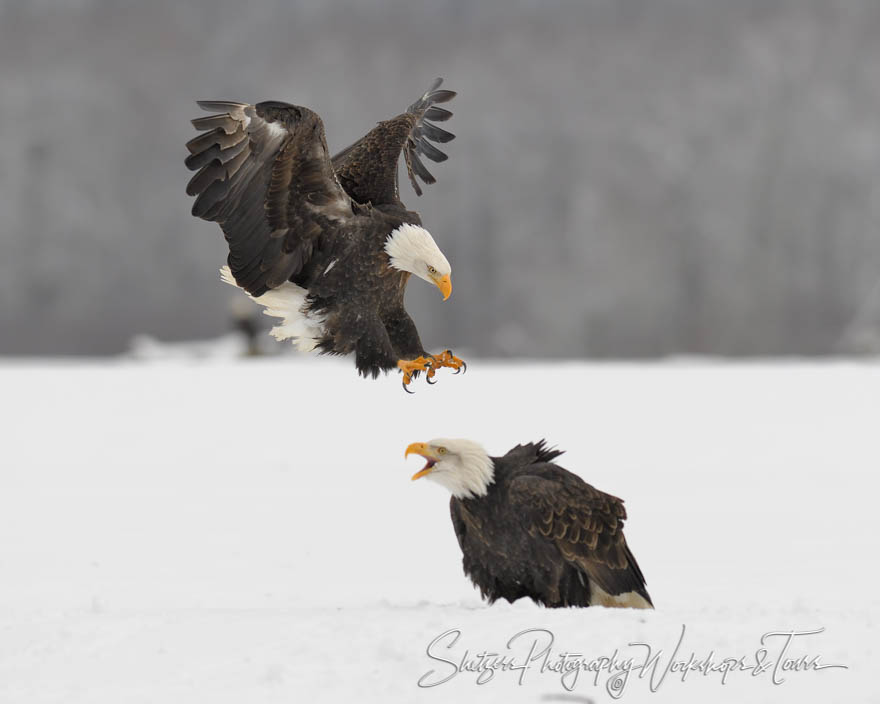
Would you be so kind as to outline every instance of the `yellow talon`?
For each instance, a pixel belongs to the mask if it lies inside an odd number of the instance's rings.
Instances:
[[[467,365],[464,361],[454,356],[450,350],[447,350],[439,355],[432,356],[432,370],[442,367],[448,367],[456,370],[456,372],[466,370]]]
[[[399,360],[397,366],[403,373],[403,389],[412,394],[408,388],[415,374],[421,371],[426,373],[426,380],[428,384],[435,384],[434,378],[438,369],[444,367],[452,368],[457,373],[466,370],[467,366],[464,361],[454,356],[450,350],[446,351],[438,355],[421,356],[412,360]]]
[[[432,360],[421,356],[413,360],[399,360],[397,364],[398,368],[403,372],[403,381],[404,387],[408,386],[411,382],[414,373],[420,371],[426,371],[431,370]]]

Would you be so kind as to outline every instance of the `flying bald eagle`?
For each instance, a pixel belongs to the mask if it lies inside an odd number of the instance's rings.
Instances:
[[[598,490],[551,461],[563,453],[547,448],[544,441],[515,446],[504,457],[490,457],[478,443],[461,439],[435,439],[427,443],[411,443],[405,454],[415,453],[428,459],[426,466],[411,478],[429,477],[452,491],[450,506],[453,525],[463,556],[463,570],[490,603],[502,598],[512,602],[524,596],[548,607],[591,606],[654,608],[641,571],[627,544],[622,531],[626,512],[622,500]]]
[[[451,293],[451,266],[415,212],[407,210],[399,198],[397,171],[401,151],[415,192],[422,195],[417,179],[435,183],[419,156],[439,162],[448,158],[430,142],[448,142],[455,136],[432,123],[449,119],[452,113],[436,104],[451,100],[456,93],[438,88],[443,80],[438,78],[429,90],[405,112],[379,124],[358,141],[330,159],[321,118],[306,108],[272,100],[254,105],[223,101],[198,101],[199,107],[216,114],[191,121],[202,134],[188,142],[187,168],[197,172],[188,184],[187,193],[194,196],[193,215],[220,224],[229,246],[228,266],[221,270],[223,280],[244,290],[252,299],[266,307],[265,313],[283,319],[271,332],[279,340],[291,338],[300,350],[342,355],[354,352],[358,372],[366,378],[398,367],[403,373],[404,390],[421,370],[430,384],[438,368],[464,369],[465,364],[448,350],[436,356],[424,350],[414,323],[404,308],[404,289],[412,274],[439,287],[445,301]]]

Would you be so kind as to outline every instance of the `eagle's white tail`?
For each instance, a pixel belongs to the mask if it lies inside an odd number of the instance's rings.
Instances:
[[[322,319],[304,311],[308,291],[288,281],[258,297],[253,297],[237,285],[229,267],[225,266],[220,269],[221,278],[224,282],[242,290],[252,300],[265,307],[264,314],[283,319],[282,323],[272,328],[269,333],[279,340],[291,339],[299,351],[308,352],[314,350],[317,342],[323,335]]]

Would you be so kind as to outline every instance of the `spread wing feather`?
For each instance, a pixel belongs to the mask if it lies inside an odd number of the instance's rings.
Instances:
[[[352,201],[339,184],[329,158],[322,120],[309,109],[271,100],[254,105],[225,101],[198,101],[199,107],[217,114],[192,120],[193,126],[204,132],[188,142],[187,168],[197,172],[188,183],[187,193],[196,197],[192,213],[198,217],[219,223],[230,247],[228,262],[237,284],[256,297],[287,281],[301,270],[322,238],[340,236],[344,225],[355,217]]]
[[[421,160],[421,155],[435,162],[443,162],[449,157],[430,142],[446,143],[454,139],[454,135],[430,122],[447,120],[453,115],[450,111],[436,106],[455,97],[455,92],[439,88],[443,79],[438,78],[431,87],[401,115],[380,123],[360,140],[335,155],[332,162],[341,183],[350,196],[360,203],[370,202],[375,205],[388,204],[400,204],[397,173],[400,154],[403,152],[409,178],[416,193],[422,195],[421,187],[416,177],[426,184],[434,183],[435,179]]]
[[[627,545],[622,531],[626,513],[622,500],[598,490],[571,473],[555,466],[555,472],[564,471],[564,475],[554,479],[531,474],[519,476],[512,480],[510,488],[511,501],[521,516],[527,531],[534,538],[547,541],[556,546],[565,561],[579,568],[608,593],[614,595],[635,591],[646,595],[644,578]]]

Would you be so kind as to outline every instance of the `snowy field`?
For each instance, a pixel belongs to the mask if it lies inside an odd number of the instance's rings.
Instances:
[[[588,671],[616,653],[616,667],[632,667],[617,694],[631,702],[880,702],[877,577],[880,551],[880,365],[869,363],[733,364],[683,361],[660,364],[500,364],[473,360],[464,377],[441,371],[432,389],[417,381],[415,396],[405,396],[395,376],[373,382],[357,379],[351,361],[288,358],[260,359],[0,362],[3,437],[0,458],[0,700],[3,704],[348,702],[607,702],[613,673]],[[545,610],[530,603],[484,605],[463,574],[443,488],[409,479],[421,463],[402,457],[407,444],[439,436],[470,436],[498,455],[517,443],[544,437],[567,452],[558,462],[626,501],[630,516],[625,532],[647,578],[657,610]],[[693,654],[695,660],[742,658],[743,668],[728,673],[662,672]],[[800,671],[775,670],[785,637],[769,636],[763,661],[758,652],[765,632],[826,630],[793,638],[784,656]],[[476,668],[484,651],[506,656],[507,670],[455,673],[462,658]],[[563,661],[584,666],[563,677],[554,670]],[[648,649],[661,655],[639,677]],[[450,636],[428,645],[451,628],[461,632],[454,645]],[[849,668],[809,669],[818,662]]]

